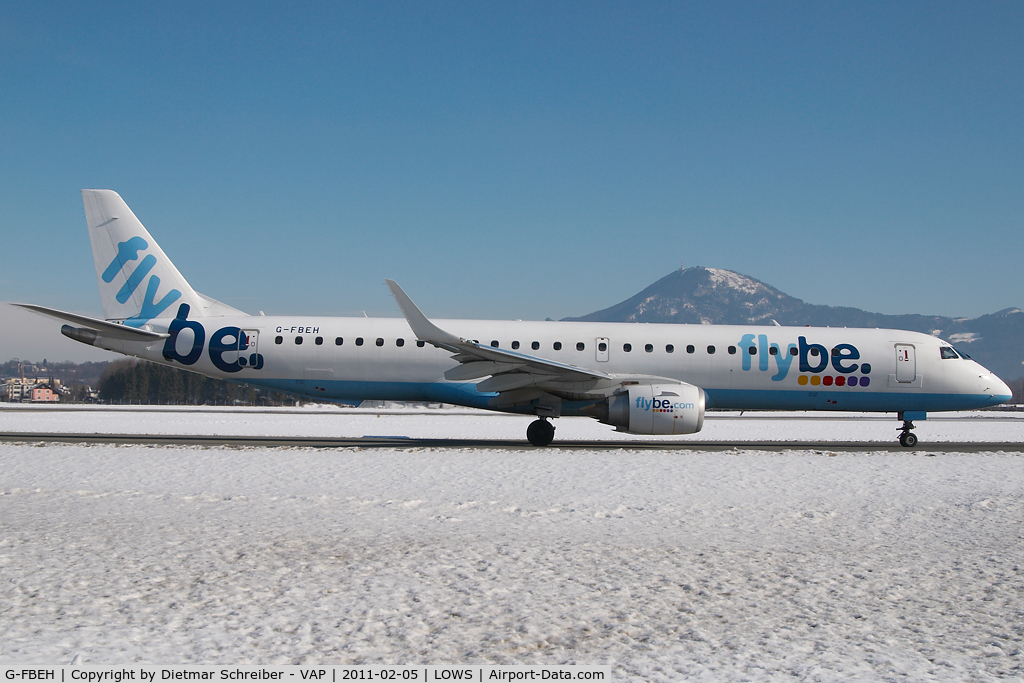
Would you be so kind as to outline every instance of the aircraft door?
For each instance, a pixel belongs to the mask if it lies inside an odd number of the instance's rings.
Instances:
[[[607,362],[609,359],[609,338],[601,337],[595,339],[596,343],[595,345],[596,351],[596,360],[600,362]]]
[[[895,346],[896,352],[896,378],[897,382],[908,383],[914,382],[916,378],[916,365],[915,346],[907,344],[898,344]]]

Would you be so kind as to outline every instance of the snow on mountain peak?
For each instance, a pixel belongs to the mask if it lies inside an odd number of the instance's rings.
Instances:
[[[752,279],[735,272],[723,269],[713,268],[705,268],[712,282],[716,287],[722,285],[730,289],[741,291],[750,294],[754,294],[762,290],[764,286]]]

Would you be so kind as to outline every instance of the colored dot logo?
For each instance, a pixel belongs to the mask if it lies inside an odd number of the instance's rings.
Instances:
[[[804,386],[809,385],[814,386],[825,385],[823,386],[852,387],[867,387],[870,383],[870,378],[865,376],[857,377],[838,376],[834,377],[830,375],[821,376],[815,375],[800,375],[797,380],[799,385]]]

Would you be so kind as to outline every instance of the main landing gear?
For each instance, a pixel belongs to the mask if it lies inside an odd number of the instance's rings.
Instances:
[[[903,447],[912,448],[918,443],[918,438],[911,430],[915,428],[914,422],[905,419],[901,428],[897,428],[901,433],[899,437],[899,442]]]
[[[534,446],[541,447],[547,446],[553,441],[555,428],[547,419],[542,417],[536,420],[530,424],[527,430],[527,438],[530,444]]]

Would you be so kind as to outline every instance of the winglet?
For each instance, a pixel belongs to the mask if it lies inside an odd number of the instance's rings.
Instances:
[[[464,343],[462,339],[439,328],[431,322],[426,317],[394,280],[386,279],[385,281],[403,314],[417,338],[437,346],[443,347],[453,351],[458,351],[457,345]]]

